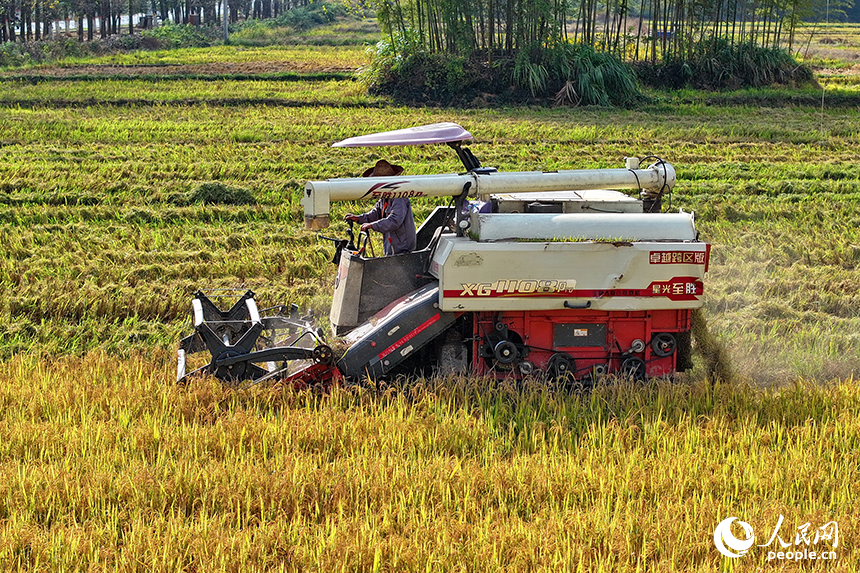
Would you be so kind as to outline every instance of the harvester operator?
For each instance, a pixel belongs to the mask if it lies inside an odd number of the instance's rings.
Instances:
[[[384,256],[413,252],[416,246],[416,230],[410,200],[405,198],[380,198],[370,211],[359,215],[349,213],[345,215],[344,220],[358,222],[361,226],[361,232],[370,229],[382,233]],[[383,159],[377,162],[374,167],[367,169],[361,176],[366,177],[394,177],[400,175],[403,171],[403,167],[391,164]]]

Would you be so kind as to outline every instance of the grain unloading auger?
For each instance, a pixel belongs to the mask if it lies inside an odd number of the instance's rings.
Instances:
[[[709,261],[709,245],[698,240],[692,213],[660,213],[663,196],[675,185],[675,170],[661,159],[642,169],[637,158],[626,158],[625,168],[505,173],[483,167],[463,143],[473,137],[459,125],[447,123],[352,138],[338,143],[336,147],[446,143],[456,151],[466,170],[461,174],[333,179],[307,182],[303,199],[306,227],[317,230],[328,226],[330,202],[386,198],[450,197],[450,205],[437,207],[418,229],[416,249],[411,253],[379,258],[368,257],[350,241],[336,241],[338,267],[330,317],[333,333],[344,341],[348,350],[330,367],[322,362],[310,366],[321,372],[292,373],[306,380],[378,378],[402,374],[466,374],[522,377],[532,375],[587,381],[610,372],[638,378],[669,376],[690,367],[691,311],[702,306],[703,280]],[[251,360],[261,351],[226,343],[215,348],[211,373],[233,377],[235,372],[219,369],[215,353],[236,364]],[[241,374],[255,380],[278,376],[280,366]],[[630,197],[617,189],[636,189],[640,196]]]

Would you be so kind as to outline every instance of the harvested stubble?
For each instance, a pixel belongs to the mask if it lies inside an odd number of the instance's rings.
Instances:
[[[330,291],[326,246],[301,233],[302,213],[298,200],[304,180],[356,175],[382,154],[417,174],[457,171],[459,163],[449,149],[434,147],[377,150],[331,149],[330,142],[361,133],[454,119],[473,131],[478,138],[472,147],[485,164],[509,170],[619,167],[625,155],[655,153],[679,167],[679,183],[668,205],[696,211],[701,236],[713,244],[713,260],[706,288],[706,312],[713,333],[725,343],[740,375],[768,383],[784,383],[797,376],[826,380],[860,372],[857,264],[860,260],[856,110],[722,108],[682,103],[668,115],[662,107],[639,110],[460,110],[347,108],[318,105],[291,109],[247,106],[217,108],[208,104],[204,93],[199,106],[90,107],[81,111],[45,108],[0,110],[6,141],[0,172],[0,268],[0,305],[16,309],[0,342],[15,350],[27,347],[24,332],[47,332],[51,351],[78,351],[107,342],[109,348],[173,342],[158,324],[186,315],[190,291],[213,286],[252,287],[273,302],[292,302],[323,309]],[[55,330],[38,322],[82,317],[91,306],[117,308],[117,314],[97,312],[101,324],[123,323],[116,338],[106,329],[85,329],[84,343],[65,344],[67,328]],[[250,192],[257,206],[191,205],[194,190],[210,180]],[[117,284],[119,301],[70,300],[75,289],[94,295],[92,281],[102,290]],[[67,247],[80,261],[49,251],[55,233],[86,236]],[[135,86],[106,81],[118,98],[131,94]],[[333,205],[334,218],[369,205]],[[431,208],[428,201],[415,201],[418,220]],[[283,234],[302,238],[296,245],[271,239]],[[125,328],[126,316],[150,326]],[[26,268],[33,278],[22,290],[20,278]],[[175,97],[182,91],[173,83],[164,97]],[[328,234],[344,235],[344,227],[336,225]],[[209,237],[208,245],[191,237]]]

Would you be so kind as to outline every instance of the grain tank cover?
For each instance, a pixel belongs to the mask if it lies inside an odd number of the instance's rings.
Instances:
[[[370,147],[450,143],[473,139],[472,135],[462,127],[455,123],[448,122],[434,124],[366,135],[349,138],[333,144],[332,147]]]
[[[444,311],[550,311],[564,309],[589,309],[593,311],[645,311],[667,309],[689,309],[702,307],[703,278],[708,266],[710,246],[697,240],[693,214],[681,213],[565,214],[494,214],[472,213],[468,237],[442,236],[431,261],[430,272],[440,283],[440,308]]]

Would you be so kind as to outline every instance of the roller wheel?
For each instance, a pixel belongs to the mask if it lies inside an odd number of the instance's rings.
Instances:
[[[315,347],[313,351],[313,358],[316,363],[327,365],[331,364],[333,361],[333,351],[329,346],[325,345],[320,345]]]
[[[647,367],[645,361],[637,357],[627,357],[622,363],[620,373],[623,377],[628,377],[639,382],[645,380]]]
[[[550,359],[547,366],[547,371],[553,378],[562,379],[572,375],[576,368],[576,364],[574,358],[568,354],[564,353],[555,353]]]
[[[671,355],[676,351],[677,345],[675,337],[669,333],[659,333],[653,336],[651,346],[654,354],[659,357],[666,357]]]
[[[511,364],[518,358],[518,352],[516,344],[508,340],[504,340],[495,345],[493,353],[496,360],[502,364]]]

